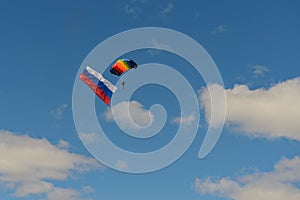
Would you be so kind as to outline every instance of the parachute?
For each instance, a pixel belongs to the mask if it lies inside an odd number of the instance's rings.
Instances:
[[[111,67],[110,72],[115,75],[119,76],[123,74],[125,72],[133,68],[137,68],[137,65],[133,60],[129,59],[120,59]]]
[[[109,105],[113,94],[117,89],[117,87],[107,80],[98,72],[87,66],[84,71],[80,74],[80,78],[97,96],[107,105]],[[129,59],[120,59],[111,67],[110,72],[115,75],[119,76],[123,74],[125,72],[133,68],[137,68],[137,65],[133,60]],[[121,83],[124,90],[125,81]]]
[[[84,71],[80,74],[80,78],[89,88],[107,105],[109,105],[112,95],[117,89],[117,87],[107,80],[98,72],[87,66]]]

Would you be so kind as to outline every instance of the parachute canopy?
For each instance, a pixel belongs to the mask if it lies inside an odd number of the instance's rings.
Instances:
[[[80,74],[80,78],[103,102],[107,105],[109,105],[112,95],[117,89],[117,87],[115,86],[110,82],[104,78],[103,77],[100,73],[87,66],[84,71]]]
[[[137,68],[137,65],[133,60],[129,59],[120,59],[111,67],[110,72],[115,75],[119,76],[125,72],[133,68]]]

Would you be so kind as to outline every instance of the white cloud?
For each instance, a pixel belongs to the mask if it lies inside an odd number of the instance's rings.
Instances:
[[[63,104],[61,105],[57,108],[51,111],[52,116],[53,114],[54,119],[59,120],[61,120],[63,118],[63,114],[68,105],[67,104]]]
[[[172,12],[172,11],[174,8],[174,4],[170,2],[166,5],[166,7],[161,11],[161,15],[165,17],[167,15]]]
[[[252,90],[245,85],[237,85],[232,89],[227,89],[226,92],[227,99],[226,118],[226,123],[236,128],[243,133],[252,136],[270,138],[284,137],[300,141],[300,125],[299,121],[300,117],[300,78],[295,78],[278,84],[274,85],[268,89],[263,88]],[[206,120],[210,119],[210,96],[207,89],[204,89],[200,94],[200,100],[202,105],[206,112]],[[221,86],[214,85],[208,87],[219,87],[222,92]]]
[[[253,67],[253,74],[257,76],[264,76],[265,73],[269,71],[269,68],[265,67],[267,66],[261,65],[256,65],[254,66]]]
[[[111,121],[116,120],[120,126],[121,128],[128,129],[139,129],[148,125],[152,122],[153,118],[153,114],[148,110],[144,109],[142,105],[139,102],[135,101],[125,102],[125,101],[117,104],[113,106],[104,113],[105,118],[109,121]],[[112,112],[114,112],[114,117],[112,113]]]
[[[172,122],[179,124],[181,123],[190,125],[191,124],[196,120],[196,118],[195,113],[193,113],[189,115],[184,117],[177,117],[172,120]]]
[[[299,187],[300,179],[300,157],[296,157],[292,159],[287,159],[285,158],[281,160],[274,165],[274,170],[270,172],[257,172],[239,177],[233,179],[229,177],[219,178],[210,178],[202,179],[196,178],[195,180],[194,187],[195,191],[201,194],[208,194],[221,197],[228,199],[239,200],[281,200],[283,199],[296,200],[300,199],[300,191]]]
[[[216,27],[211,31],[210,32],[210,33],[215,34],[217,34],[228,33],[229,31],[228,27],[224,25],[220,25]]]
[[[200,97],[199,96],[201,108],[205,108],[206,118],[207,122],[209,122],[211,127],[215,128],[216,127],[222,126],[224,122],[224,110],[226,111],[224,107],[226,107],[226,98],[224,99],[225,94],[224,93],[224,89],[222,86],[215,84],[210,84],[207,86],[209,89],[208,91],[207,88],[203,88],[199,93]],[[212,112],[211,99],[214,99],[213,110],[214,114],[210,113]]]
[[[56,187],[52,181],[63,180],[68,180],[73,175],[78,172],[83,173],[91,170],[100,168],[102,167],[96,160],[79,154],[70,153],[66,148],[65,142],[62,142],[57,146],[52,145],[48,140],[32,138],[26,135],[16,135],[11,132],[5,131],[0,131],[0,183],[7,186],[14,191],[14,195],[20,197],[25,197],[31,194],[46,194],[49,198],[58,193],[65,193],[61,191],[70,191],[70,189],[62,190],[58,187]],[[65,198],[56,198],[60,200]],[[61,148],[62,143],[64,148]]]

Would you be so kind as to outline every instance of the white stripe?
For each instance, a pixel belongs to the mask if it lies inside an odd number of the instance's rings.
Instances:
[[[88,66],[87,65],[86,69],[89,73],[93,75],[102,82],[114,93],[117,89],[117,87],[107,80],[98,72],[94,70]]]

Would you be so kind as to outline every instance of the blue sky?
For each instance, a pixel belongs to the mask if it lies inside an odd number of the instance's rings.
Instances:
[[[140,199],[209,200],[230,199],[239,200],[300,199],[300,156],[300,128],[299,124],[300,110],[300,69],[299,62],[300,30],[299,11],[300,5],[298,1],[243,1],[179,1],[122,0],[118,1],[23,1],[3,1],[0,8],[0,36],[1,64],[0,95],[0,190],[1,200],[58,199],[71,200],[124,199]],[[198,152],[207,129],[206,118],[209,114],[210,102],[205,83],[199,74],[197,75],[190,64],[172,54],[162,51],[152,52],[148,50],[132,52],[125,55],[133,58],[140,64],[155,62],[169,65],[184,75],[190,82],[201,105],[200,127],[191,146],[176,162],[161,170],[143,174],[131,174],[108,168],[95,160],[79,138],[72,115],[72,94],[74,82],[78,78],[77,73],[84,59],[99,43],[116,34],[130,29],[149,26],[168,28],[184,33],[202,45],[213,59],[223,78],[227,100],[226,122],[219,141],[209,155],[203,159],[198,159]],[[116,144],[130,151],[143,152],[160,148],[173,138],[177,128],[180,111],[178,103],[173,94],[165,88],[154,85],[147,85],[136,92],[131,98],[139,103],[132,105],[138,120],[149,114],[151,105],[157,103],[164,105],[168,115],[166,125],[157,136],[144,140],[135,139],[123,134],[111,118],[106,106],[100,100],[95,99],[98,121],[110,133],[106,136]],[[115,84],[118,80],[106,71],[104,75]],[[194,121],[193,116],[181,119],[185,124]],[[120,117],[121,122],[126,126],[127,121]],[[126,81],[130,84],[130,72]],[[120,163],[122,167],[126,167],[126,163]]]

